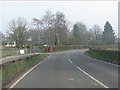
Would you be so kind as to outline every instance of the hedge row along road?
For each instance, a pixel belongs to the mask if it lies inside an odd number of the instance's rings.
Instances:
[[[102,61],[106,61],[117,65],[120,65],[120,57],[117,57],[120,55],[120,51],[108,50],[91,50],[91,49],[85,52],[85,54],[89,56],[94,58],[99,59]]]

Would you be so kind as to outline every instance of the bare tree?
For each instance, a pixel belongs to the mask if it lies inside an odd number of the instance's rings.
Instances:
[[[4,33],[0,32],[0,48],[2,45],[2,40],[3,34]]]
[[[36,27],[37,25],[37,27],[41,32],[42,30],[42,35],[41,35],[43,39],[44,37],[44,43],[48,44],[49,45],[56,44],[54,45],[62,44],[64,44],[62,43],[66,41],[63,41],[67,39],[64,37],[67,37],[67,29],[68,31],[66,22],[65,17],[65,15],[63,13],[59,12],[58,12],[54,14],[52,12],[48,11],[46,13],[42,18],[43,19],[38,19],[34,18],[33,20]],[[60,38],[62,37],[65,39]]]
[[[4,33],[0,32],[0,45],[5,45],[6,43],[6,38]]]
[[[12,41],[13,39],[16,43],[18,48],[23,48],[25,45],[27,38],[26,37],[28,26],[27,28],[27,23],[25,19],[21,17],[20,17],[16,19],[14,19],[8,24],[9,36],[11,39]]]
[[[3,33],[1,31],[0,33],[0,60],[2,57],[2,37]]]
[[[55,15],[55,28],[54,26],[55,30],[54,28],[55,32],[54,30],[55,36],[54,34],[55,38],[55,45],[61,44],[65,44],[65,43],[68,39],[68,28],[67,24],[68,26],[67,21],[65,18],[65,15],[61,12],[57,12]]]
[[[51,11],[46,11],[46,14],[41,18],[43,19],[38,19],[34,18],[33,21],[34,25],[36,26],[37,30],[41,31],[40,32],[39,35],[40,33],[39,37],[40,35],[40,39],[39,42],[40,40],[43,44],[47,44],[50,45],[51,43],[51,39],[50,41],[51,36],[50,31],[51,31],[53,27],[54,15],[54,13],[53,15]]]
[[[91,33],[92,31],[93,35],[94,44],[100,44],[101,43],[102,35],[102,28],[101,30],[100,26],[96,25],[93,25],[92,28]]]
[[[82,22],[78,22],[74,24],[72,32],[74,42],[73,40],[74,45],[75,44],[87,44],[88,43],[87,36],[87,32],[88,32],[85,24],[81,23]]]
[[[28,34],[28,36],[27,37],[32,40],[29,41],[31,41],[33,45],[39,46],[41,43],[40,41],[39,43],[40,39],[39,41],[40,37],[39,35],[41,35],[39,33],[41,32],[39,30],[35,29],[29,29]]]

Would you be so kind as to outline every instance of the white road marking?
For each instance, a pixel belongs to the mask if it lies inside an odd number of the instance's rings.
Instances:
[[[108,64],[114,65],[115,66],[120,67],[120,66],[109,62],[103,61],[104,62]]]
[[[68,80],[75,80],[73,78],[69,78]]]
[[[8,88],[14,88],[17,84],[18,83],[28,74],[39,65],[45,61],[52,56],[50,55],[49,57],[39,63],[33,67],[22,76],[15,82]]]
[[[69,56],[67,56],[67,59],[69,59]]]
[[[73,62],[68,58],[68,59],[70,62],[71,63]]]
[[[101,62],[105,63],[118,67],[120,67],[119,65],[111,63],[106,61],[100,61],[102,60],[93,59],[98,61]]]
[[[98,83],[105,88],[110,88],[98,80],[96,79],[92,76],[80,68],[76,66],[77,68],[78,69],[85,74],[96,82]]]
[[[98,80],[96,79],[92,76],[77,66],[75,67],[78,69],[89,77],[99,84],[105,88],[110,88]],[[69,58],[67,59],[72,63],[73,63]]]

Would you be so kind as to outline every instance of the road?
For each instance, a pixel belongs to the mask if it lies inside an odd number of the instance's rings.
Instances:
[[[118,67],[114,65],[102,62],[99,61],[84,55],[84,50],[70,50],[72,51],[68,51],[52,54],[51,55],[51,56],[43,62],[38,65],[25,76],[19,80],[18,81],[16,84],[12,85],[12,87],[17,88],[118,88]]]

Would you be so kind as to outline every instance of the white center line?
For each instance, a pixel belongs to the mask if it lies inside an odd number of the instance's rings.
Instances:
[[[104,84],[103,83],[96,79],[92,76],[80,68],[81,67],[76,66],[77,70],[78,69],[89,77],[96,82],[105,88],[110,88]],[[72,63],[73,63],[69,58],[67,59]]]
[[[73,62],[68,58],[68,59],[70,62],[71,63]]]
[[[96,79],[92,76],[80,68],[76,66],[78,69],[89,77],[98,83],[105,88],[110,88],[98,80]]]

